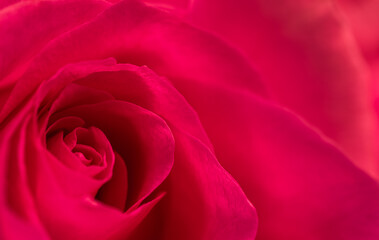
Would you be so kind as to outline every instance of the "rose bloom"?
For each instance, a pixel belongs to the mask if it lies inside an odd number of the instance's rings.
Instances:
[[[316,1],[266,0],[127,0],[111,2],[103,0],[39,0],[31,1],[1,0],[0,5],[0,239],[96,239],[249,240],[254,239],[271,240],[379,240],[379,180],[377,115],[375,104],[378,97],[379,59],[379,1],[325,0]]]

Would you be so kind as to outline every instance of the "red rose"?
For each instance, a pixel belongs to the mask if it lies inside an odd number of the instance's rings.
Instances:
[[[100,0],[50,0],[46,1],[2,2],[0,16],[0,239],[328,239],[377,239],[379,235],[379,185],[368,175],[377,176],[375,145],[376,119],[367,88],[366,59],[358,52],[366,45],[357,45],[347,24],[341,18],[332,2],[318,3],[278,1],[275,6],[269,1],[241,1],[237,4],[229,0],[159,1],[124,0],[115,4]]]

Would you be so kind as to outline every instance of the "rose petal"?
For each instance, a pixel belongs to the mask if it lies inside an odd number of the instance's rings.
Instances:
[[[0,103],[4,103],[15,83],[15,79],[25,70],[25,64],[45,46],[49,41],[94,17],[108,6],[107,2],[99,0],[86,0],[74,1],[70,0],[68,1],[23,1],[4,9],[0,11],[0,46],[0,71],[1,85]],[[3,78],[8,75],[11,78]]]
[[[4,10],[3,9],[12,5],[15,4],[21,0],[4,0],[0,2],[0,10]]]
[[[24,239],[35,239],[48,240],[49,238],[47,234],[40,226],[37,227],[30,222],[26,221],[7,209],[2,209],[4,205],[2,204],[1,210],[1,224],[2,230],[0,234],[1,239],[13,240]]]
[[[236,179],[241,185],[247,195],[257,209],[259,220],[258,239],[377,239],[379,235],[378,225],[379,221],[379,187],[377,183],[357,168],[331,144],[292,114],[250,94],[205,84],[195,84],[190,80],[185,88],[183,86],[182,92],[197,111],[214,145],[216,154],[221,163]]]
[[[31,194],[28,188],[27,173],[27,169],[24,164],[18,157],[23,156],[26,141],[24,139],[28,123],[26,120],[22,125],[21,120],[31,119],[26,113],[27,112],[23,111],[16,115],[14,121],[8,125],[6,129],[2,128],[0,131],[0,150],[2,157],[0,160],[0,187],[0,228],[1,228],[0,235],[1,239],[24,239],[28,238],[41,239],[48,239],[47,234],[37,216]],[[14,156],[13,161],[5,161],[6,156]]]
[[[219,164],[210,149],[193,137],[177,129],[172,127],[176,142],[176,149],[175,162],[170,179],[170,188],[167,196],[168,200],[166,226],[163,239],[237,239],[246,240],[255,238],[257,223],[255,210],[235,181]]]
[[[102,102],[106,100],[115,99],[134,103],[155,113],[161,116],[168,122],[175,122],[180,129],[185,129],[210,147],[212,147],[202,127],[196,114],[185,100],[171,84],[165,79],[158,76],[146,67],[139,67],[127,64],[116,64],[112,59],[100,61],[92,61],[79,63],[68,65],[60,70],[57,74],[43,84],[37,93],[39,105],[46,105],[45,108],[51,108],[50,112],[60,111],[71,106]],[[45,126],[49,117],[40,113],[43,117]],[[71,82],[76,82],[71,86],[62,91],[63,88]],[[14,92],[11,97],[15,99],[21,96]],[[51,100],[59,97],[51,107]],[[14,107],[9,104],[7,110]],[[81,94],[72,94],[77,91],[81,92]],[[60,99],[65,99],[62,103]]]
[[[81,118],[70,116],[59,119],[55,122],[49,126],[45,132],[46,133],[53,133],[62,130],[67,133],[72,132],[75,128],[79,127],[83,127],[85,123]],[[73,147],[77,140],[75,135],[74,137],[76,138],[69,141],[66,139],[65,143],[71,150]],[[46,134],[45,137],[46,139]]]
[[[196,114],[191,107],[182,96],[167,80],[160,77],[146,67],[140,67],[124,64],[117,64],[119,65],[110,66],[103,68],[103,72],[96,72],[75,82],[78,84],[93,88],[97,90],[102,90],[112,94],[113,97],[119,100],[130,102],[147,109],[163,117],[168,122],[177,124],[179,128],[184,129],[201,140],[209,146],[211,145],[204,131]],[[114,84],[107,84],[111,81]]]
[[[371,72],[370,76],[371,80],[370,84],[371,88],[370,94],[373,94],[375,99],[379,97],[379,31],[377,31],[377,22],[379,22],[379,15],[377,14],[379,10],[379,1],[373,0],[358,1],[344,0],[339,0],[337,2],[353,33],[354,37],[357,41]],[[377,114],[376,122],[379,122],[379,118]],[[379,127],[375,134],[379,135]],[[378,143],[376,148],[379,149]]]
[[[81,118],[90,126],[95,126],[101,129],[107,136],[112,145],[113,149],[123,157],[129,170],[128,179],[131,184],[128,187],[128,195],[127,206],[128,208],[133,205],[137,206],[166,178],[172,167],[173,161],[174,141],[168,128],[163,120],[154,114],[130,103],[118,101],[107,101],[101,103],[71,107],[52,116],[59,119],[62,116],[76,116]],[[78,95],[77,92],[72,94]]]
[[[256,77],[255,73],[246,60],[233,49],[220,40],[201,31],[197,30],[162,12],[146,6],[136,0],[125,0],[112,6],[90,22],[50,42],[43,51],[30,62],[25,73],[18,81],[16,86],[13,90],[12,96],[2,110],[2,118],[11,111],[44,80],[50,77],[63,66],[70,63],[94,59],[102,59],[108,57],[114,57],[120,62],[126,62],[141,65],[150,65],[157,73],[170,78],[174,76],[178,79],[191,77],[200,81],[207,81],[218,82],[233,87],[243,87],[263,94],[263,87]]]
[[[140,68],[135,66],[128,65],[100,66],[94,61],[92,67],[88,64],[71,65],[60,72],[65,76],[78,76],[77,71],[86,65],[90,75],[74,81],[75,85],[79,84],[88,88],[106,92],[118,100],[108,100],[91,104],[82,102],[78,96],[85,96],[85,92],[78,88],[74,91],[68,86],[69,91],[63,91],[60,96],[60,103],[56,102],[54,107],[56,114],[51,115],[51,120],[59,119],[63,116],[77,116],[84,120],[86,124],[98,126],[105,132],[111,142],[122,143],[122,147],[112,146],[124,156],[130,156],[127,151],[119,151],[132,144],[121,140],[137,129],[143,130],[135,136],[141,135],[145,131],[152,131],[145,128],[151,124],[135,119],[133,128],[129,129],[127,122],[133,119],[133,115],[122,117],[128,112],[136,114],[143,109],[132,107],[129,111],[125,106],[134,106],[133,104],[119,101],[130,101],[151,110],[165,118],[169,124],[173,126],[189,138],[180,149],[185,148],[179,158],[184,158],[198,147],[205,150],[200,151],[199,159],[209,159],[203,169],[209,172],[210,176],[207,176],[209,187],[203,181],[191,175],[200,170],[202,162],[195,161],[193,167],[195,172],[191,174],[190,169],[179,170],[172,182],[173,189],[167,189],[162,185],[162,190],[172,191],[173,197],[189,203],[186,197],[195,183],[194,181],[198,181],[194,194],[189,199],[197,196],[198,200],[191,201],[193,207],[185,208],[192,211],[176,211],[176,207],[171,207],[173,215],[165,221],[161,231],[174,239],[184,239],[188,236],[219,236],[215,229],[224,228],[223,235],[227,238],[236,234],[244,239],[250,239],[254,237],[256,227],[254,210],[248,202],[242,192],[230,177],[218,165],[211,153],[207,153],[211,148],[206,137],[204,137],[200,123],[190,107],[171,85],[163,79],[158,77],[145,67]],[[186,215],[190,217],[189,222],[193,222],[198,219],[210,220],[203,226],[194,223],[199,229],[192,234],[187,227]],[[138,170],[133,170],[128,166],[133,162],[126,158],[129,173],[141,172]],[[174,187],[176,180],[189,187]],[[148,147],[151,147],[152,135],[148,134]],[[59,74],[49,81],[57,81],[61,78]],[[224,196],[225,186],[232,192]],[[138,181],[131,177],[129,181],[138,185]],[[151,233],[155,233],[159,224],[155,224]],[[79,106],[75,106],[73,99],[79,99]],[[172,227],[183,230],[174,231],[170,232]],[[67,99],[70,105],[65,105],[63,99]],[[128,194],[128,200],[137,198]],[[123,124],[114,122],[121,118]],[[91,67],[97,71],[91,74]],[[192,180],[181,175],[196,178]],[[200,140],[192,141],[193,136]],[[191,162],[187,158],[182,162]],[[111,130],[116,126],[117,132]],[[208,193],[211,188],[216,189]],[[145,152],[149,152],[145,146]],[[73,80],[69,77],[68,82]],[[187,195],[182,193],[188,191]],[[221,184],[220,181],[227,181]],[[206,177],[201,174],[201,178]],[[171,182],[168,178],[166,182]],[[142,194],[140,199],[144,199]],[[222,197],[218,198],[219,193]],[[130,139],[139,139],[134,137]],[[129,191],[133,193],[134,189]]]
[[[55,160],[53,157],[49,163],[51,169],[55,174],[56,180],[60,185],[61,188],[63,188],[67,195],[76,196],[80,196],[87,195],[94,197],[99,189],[110,177],[109,175],[112,170],[113,164],[111,164],[107,170],[108,176],[100,178],[93,177],[93,175],[99,174],[99,169],[90,169],[82,164],[77,158],[65,144],[63,140],[62,134],[58,134],[49,140],[47,146],[48,150],[57,158]]]
[[[95,200],[86,198],[80,200],[67,198],[54,191],[55,186],[40,186],[37,194],[38,198],[38,207],[42,219],[48,231],[53,239],[81,239],[85,238],[98,239],[119,239],[126,238],[133,230],[145,217],[150,211],[159,201],[163,197],[161,195],[151,201],[128,213],[123,213],[118,210],[106,206]],[[51,196],[46,195],[46,191],[51,191]],[[43,177],[47,177],[45,173]]]
[[[195,0],[188,18],[191,23],[216,33],[223,38],[246,53],[267,86],[268,90],[277,101],[295,111],[335,141],[350,156],[355,163],[375,176],[379,170],[374,142],[376,142],[374,113],[372,107],[367,75],[367,69],[349,30],[336,10],[333,1],[300,1],[295,3],[287,0],[275,1],[262,0],[258,1],[243,0],[238,2],[227,0]]]
[[[170,10],[174,8],[176,12],[177,11],[181,11],[179,10],[185,11],[191,6],[192,0],[143,0],[143,2],[151,6],[158,7],[156,8],[161,8]]]
[[[2,193],[0,197],[1,209],[5,214],[1,216],[1,224],[6,223],[6,237],[22,237],[21,233],[17,234],[8,232],[15,229],[24,230],[31,234],[28,238],[47,239],[45,230],[49,232],[49,237],[56,239],[83,239],[84,237],[94,239],[114,239],[127,236],[144,218],[155,204],[162,198],[162,194],[145,203],[137,209],[128,213],[123,213],[100,203],[88,197],[79,198],[66,195],[57,184],[55,172],[51,170],[51,164],[55,161],[43,146],[37,126],[37,120],[29,115],[31,108],[30,104],[15,116],[14,121],[7,125],[6,131],[0,130],[1,151],[4,156],[13,156],[14,161],[7,161],[7,167],[0,170],[7,171],[0,180]],[[4,161],[0,161],[3,166]]]
[[[115,154],[115,164],[113,170],[112,178],[106,183],[102,187],[96,195],[96,199],[100,200],[106,204],[113,206],[121,210],[121,211],[125,211],[126,201],[127,200],[128,184],[127,168],[124,160],[119,154]]]
[[[249,239],[253,239],[256,233],[257,223],[255,210],[246,198],[246,197],[233,178],[222,168],[209,148],[200,141],[189,134],[176,128],[175,126],[171,126],[176,141],[175,162],[173,169],[166,182],[163,184],[162,189],[166,189],[167,194],[159,206],[156,207],[142,223],[130,239],[181,239],[185,240],[196,239]]]
[[[354,35],[363,51],[363,52],[368,59],[376,55],[379,55],[379,30],[378,32],[376,24],[379,20],[379,15],[377,14],[379,10],[379,2],[376,0],[354,1],[350,0],[337,0],[338,5],[347,19],[351,28],[352,28]]]

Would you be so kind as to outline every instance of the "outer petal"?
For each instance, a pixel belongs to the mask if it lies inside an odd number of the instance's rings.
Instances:
[[[379,33],[377,25],[379,21],[379,1],[377,0],[354,1],[350,0],[337,0],[338,5],[342,11],[345,18],[352,30],[354,37],[357,41],[362,52],[369,67],[371,75],[370,74],[371,79],[370,86],[372,86],[372,91],[376,98],[379,98]],[[377,114],[377,122],[379,122],[379,117]],[[377,149],[379,149],[379,142],[377,145]],[[379,128],[377,133],[379,136]]]
[[[0,162],[2,166],[0,174],[0,212],[0,236],[5,239],[48,239],[52,237],[56,239],[81,239],[85,236],[94,239],[113,239],[113,237],[127,236],[149,212],[154,205],[161,199],[162,195],[158,196],[137,209],[125,214],[86,198],[76,199],[63,194],[59,189],[55,180],[56,176],[51,171],[49,163],[55,161],[43,146],[37,132],[35,119],[32,114],[31,101],[8,123],[6,128],[0,130],[1,150],[2,157]],[[48,238],[46,231],[51,231]]]
[[[0,103],[2,105],[15,83],[15,79],[24,71],[25,64],[45,46],[49,41],[94,17],[109,5],[105,1],[97,0],[86,0],[74,1],[70,0],[66,1],[57,0],[55,1],[28,1],[20,2],[7,8],[0,10],[0,88]]]
[[[153,6],[166,8],[170,9],[181,10],[185,11],[191,6],[192,2],[192,0],[143,0],[143,2]]]
[[[159,74],[171,78],[179,79],[190,77],[199,81],[214,82],[232,87],[248,88],[252,91],[263,93],[263,87],[256,77],[255,73],[246,60],[223,42],[216,38],[193,28],[162,12],[146,6],[138,1],[132,0],[126,0],[112,6],[90,22],[56,39],[48,44],[40,54],[30,61],[21,78],[16,79],[11,75],[7,81],[13,82],[18,81],[13,90],[13,96],[3,108],[0,118],[5,116],[43,81],[49,78],[60,68],[69,63],[109,57],[115,57],[118,62],[132,63],[138,65],[147,65]]]
[[[21,168],[17,176],[10,174],[11,169],[18,165],[20,161],[4,161],[4,158],[11,156],[18,157],[24,146],[24,141],[20,141],[25,135],[25,125],[20,127],[20,123],[21,117],[17,120],[7,126],[7,133],[4,134],[4,128],[2,128],[0,142],[0,152],[2,157],[0,161],[0,211],[0,238],[13,240],[22,239],[40,239],[47,240],[48,236],[38,219],[37,214],[33,209],[33,204],[31,200],[31,194],[25,186],[26,182],[25,173],[25,169]],[[21,203],[28,210],[24,211],[15,210],[16,205]],[[17,201],[9,201],[9,194],[13,197],[16,196]],[[23,195],[23,198],[19,197],[19,193]],[[8,184],[10,180],[13,184]]]
[[[257,209],[259,222],[257,239],[299,240],[303,239],[316,240],[334,240],[379,239],[379,187],[377,183],[356,167],[332,145],[306,125],[294,115],[267,102],[245,93],[202,84],[195,84],[189,81],[182,91],[191,104],[195,107],[214,145],[216,154],[222,165],[234,176]]]
[[[15,3],[19,2],[19,0],[4,0],[0,2],[0,9],[1,11],[3,7],[4,8],[11,6],[13,4],[17,4]]]
[[[379,14],[378,16],[379,6],[379,0],[366,0],[362,1],[344,0],[338,0],[336,1],[346,17],[349,24],[353,31],[354,35],[363,51],[366,57],[370,58],[375,56],[379,56],[379,32],[377,29],[377,24],[379,20]]]
[[[172,130],[176,142],[174,167],[165,182],[149,196],[151,186],[163,179],[157,174],[146,174],[148,179],[136,198],[144,198],[139,208],[133,208],[123,213],[90,198],[75,198],[68,196],[58,186],[55,173],[51,171],[51,163],[56,159],[44,149],[35,128],[37,124],[24,117],[25,113],[36,114],[38,108],[42,112],[50,108],[40,109],[38,104],[32,108],[28,106],[35,101],[29,101],[21,107],[23,115],[18,112],[14,129],[10,132],[2,130],[13,137],[26,143],[27,151],[18,151],[19,155],[15,154],[18,148],[16,144],[12,144],[13,148],[4,147],[4,155],[15,155],[18,161],[9,161],[13,167],[8,170],[10,176],[18,182],[12,192],[2,194],[12,205],[10,211],[17,212],[33,224],[36,229],[43,224],[51,237],[59,239],[81,239],[85,236],[95,239],[118,239],[128,236],[138,224],[149,237],[136,237],[141,239],[230,239],[236,236],[240,239],[253,239],[256,232],[256,217],[255,210],[233,178],[221,167],[216,159],[196,114],[184,99],[167,80],[159,77],[146,68],[123,64],[116,64],[111,61],[98,61],[70,65],[61,70],[52,78],[44,83],[32,99],[47,104],[44,100],[56,99],[55,95],[61,92],[61,97],[67,101],[62,105],[54,106],[49,109],[58,110],[63,107],[59,114],[70,113],[103,130],[110,141],[120,143],[112,145],[116,150],[124,149],[123,143],[118,137],[119,131],[115,131],[111,126],[118,125],[119,115],[128,114],[128,111],[113,115],[110,112],[116,112],[126,105],[132,107],[127,101],[137,104],[142,113],[149,113],[145,108],[155,113],[147,114],[152,118],[164,119]],[[117,99],[95,104],[97,108],[105,116],[97,116],[89,111],[90,104],[84,100],[94,100],[89,91],[82,95],[72,90],[79,90],[84,88],[67,88],[68,93],[60,90],[73,81],[94,91],[92,95],[101,96],[102,101],[108,99],[110,95]],[[131,175],[142,171],[132,165],[127,164]],[[155,221],[151,226],[141,221],[147,216]],[[169,145],[167,149],[151,152],[154,156],[161,155],[166,150],[172,150]],[[150,129],[142,128],[148,132],[143,137],[147,141],[151,140]],[[7,126],[14,121],[13,114],[3,124]],[[122,129],[122,136],[128,135],[127,123]],[[129,186],[138,186],[132,182],[140,180],[131,176]],[[144,127],[145,123],[135,118],[137,126]],[[82,122],[71,116],[71,122],[77,124]],[[18,128],[25,120],[28,129]],[[158,166],[161,172],[167,173],[165,166]],[[0,178],[0,182],[7,186],[6,179]],[[162,198],[161,191],[167,191],[167,195]],[[134,135],[130,133],[130,140],[134,140]],[[35,113],[24,109],[35,109]],[[165,145],[162,140],[158,140],[159,144]],[[81,105],[75,108],[75,101]],[[21,134],[14,136],[14,130]],[[111,115],[111,120],[103,117]],[[155,205],[155,211],[149,213]],[[100,94],[101,90],[108,94]],[[89,98],[83,99],[86,94]]]
[[[229,0],[195,0],[189,16],[189,21],[199,26],[212,31],[241,49],[255,66],[274,98],[286,106],[292,109],[333,139],[362,168],[374,174],[378,171],[373,144],[376,140],[374,134],[375,124],[370,93],[367,83],[367,71],[349,30],[341,19],[332,1],[327,0],[317,1],[310,1],[304,0],[295,2],[287,0],[274,1],[260,0],[242,0],[237,2]]]
[[[163,119],[144,109],[133,104],[119,101],[107,101],[105,102],[72,107],[57,114],[58,117],[63,115],[78,116],[83,119],[89,126],[96,126],[103,130],[112,144],[113,149],[125,158],[126,165],[129,170],[128,203],[126,207],[129,208],[132,204],[137,206],[160,185],[170,172],[174,161],[174,140],[170,131]]]
[[[162,203],[149,216],[140,228],[131,239],[161,239],[174,240],[178,239],[189,240],[195,239],[204,240],[212,239],[218,240],[241,239],[241,240],[254,239],[256,232],[256,214],[251,205],[247,204],[246,200],[239,188],[235,186],[235,181],[219,164],[214,155],[207,146],[200,141],[189,134],[171,125],[171,128],[176,140],[176,150],[174,167],[165,186],[168,188],[166,197],[162,199]]]
[[[110,93],[117,99],[134,102],[153,111],[166,120],[172,131],[176,142],[174,167],[166,183],[167,195],[159,207],[158,213],[152,214],[152,223],[149,228],[147,223],[143,224],[142,233],[137,233],[135,239],[160,239],[231,239],[235,237],[239,239],[253,239],[255,235],[256,223],[255,211],[246,200],[244,195],[231,177],[219,165],[208,142],[198,129],[202,128],[191,109],[174,88],[163,79],[154,74],[145,67],[140,68],[127,65],[117,65],[104,68],[111,72],[96,73],[77,81],[77,83],[98,89],[102,89]],[[137,74],[138,79],[127,71]],[[114,84],[107,84],[111,80]]]
[[[171,127],[176,140],[177,145],[175,158],[176,160],[169,184],[169,189],[167,210],[167,227],[163,239],[181,239],[185,240],[198,239],[206,240],[208,239],[227,240],[231,239],[250,240],[255,238],[257,225],[255,209],[248,203],[243,193],[235,181],[219,164],[214,155],[208,147],[195,138],[181,130]]]

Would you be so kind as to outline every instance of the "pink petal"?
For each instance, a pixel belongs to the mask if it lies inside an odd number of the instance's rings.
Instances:
[[[42,117],[44,123],[39,124],[35,118],[28,136],[23,136],[28,146],[27,159],[20,158],[20,162],[28,160],[28,164],[18,165],[11,171],[16,177],[23,165],[30,172],[28,185],[22,184],[16,189],[30,190],[31,202],[36,205],[30,208],[38,212],[39,219],[52,237],[60,239],[80,239],[84,236],[102,239],[112,236],[128,236],[139,223],[141,228],[149,229],[148,234],[161,233],[169,239],[184,239],[194,237],[229,239],[237,235],[239,239],[253,239],[256,231],[256,218],[255,211],[238,185],[219,165],[212,152],[212,148],[196,115],[180,94],[164,79],[159,77],[147,68],[101,61],[69,65],[61,70],[51,79],[43,83],[37,92],[24,108]],[[43,134],[37,133],[36,129],[47,127],[59,119],[63,120],[50,128],[51,132],[68,122],[66,130],[80,126],[84,123],[88,126],[95,126],[103,131],[112,144],[112,148],[122,155],[128,167],[128,193],[127,206],[129,210],[125,213],[87,197],[69,196],[59,186],[56,176],[51,169],[51,163],[55,161],[52,155],[47,153],[43,146]],[[168,191],[164,200],[148,218],[160,216],[163,228],[159,228],[159,223],[149,227],[142,221],[160,199],[162,191]],[[175,154],[178,163],[166,180],[171,169],[173,148],[173,140],[170,129],[174,129],[176,143]],[[74,140],[67,139],[67,143],[71,146]],[[28,212],[24,209],[17,210],[23,213]],[[22,122],[22,118],[16,118]]]
[[[258,235],[257,239],[317,239],[321,240],[332,239],[379,239],[379,206],[379,188],[378,184],[355,166],[331,144],[292,114],[250,94],[205,84],[195,84],[190,81],[181,90],[192,105],[197,110],[206,130],[214,145],[216,154],[221,163],[241,185],[243,189],[256,208],[259,218]]]
[[[97,194],[96,199],[97,199],[104,203],[115,207],[120,209],[121,211],[125,211],[125,206],[127,198],[128,184],[127,168],[124,160],[119,154],[115,154],[115,164],[113,170],[112,178],[106,183],[102,187]]]
[[[76,116],[81,118],[90,126],[96,126],[102,130],[112,144],[113,149],[123,157],[129,170],[128,182],[132,183],[128,186],[128,207],[135,204],[137,206],[162,183],[169,173],[172,167],[173,161],[174,142],[170,131],[163,120],[154,114],[143,109],[133,104],[119,101],[106,101],[108,102],[78,106],[67,109],[58,113],[54,116],[58,118],[61,116]]]
[[[64,189],[65,194],[72,196],[95,196],[100,187],[108,180],[109,180],[110,176],[100,178],[96,178],[92,175],[94,175],[100,171],[96,171],[94,174],[90,171],[94,169],[89,169],[77,159],[70,149],[67,148],[64,142],[61,134],[52,137],[48,140],[47,149],[56,157],[54,158],[52,157],[50,162],[48,163],[51,171],[55,173],[56,179],[60,187]],[[102,169],[100,170],[106,171],[108,176],[112,170],[113,164],[106,169],[107,170]]]
[[[379,97],[379,32],[377,29],[377,22],[379,22],[379,17],[378,13],[379,9],[379,1],[373,0],[358,1],[344,0],[337,1],[338,5],[342,11],[342,13],[349,25],[359,46],[361,51],[364,56],[370,71],[370,83],[371,89],[370,94],[373,94],[375,99]],[[379,122],[379,115],[377,115],[376,121]],[[376,149],[379,149],[379,143],[376,144]],[[379,127],[376,133],[379,136]]]
[[[126,237],[145,217],[156,203],[161,199],[162,195],[157,196],[137,209],[128,213],[123,213],[86,197],[80,198],[67,195],[58,187],[55,172],[51,170],[51,165],[55,160],[53,156],[46,151],[37,129],[37,120],[29,115],[32,106],[29,104],[16,115],[11,123],[7,124],[7,128],[0,131],[1,137],[1,152],[3,157],[12,156],[13,161],[6,161],[2,158],[1,164],[7,166],[0,171],[7,171],[1,173],[0,184],[0,209],[5,215],[1,214],[1,225],[6,227],[7,231],[1,233],[13,240],[23,236],[21,232],[15,235],[11,230],[25,231],[30,239],[47,239],[46,231],[50,232],[49,236],[55,239],[83,239],[84,237],[94,239],[108,239]]]
[[[246,59],[233,49],[217,38],[191,27],[175,18],[156,9],[150,8],[135,0],[125,0],[109,8],[90,22],[79,27],[53,40],[34,58],[29,63],[24,73],[13,90],[13,95],[2,110],[2,115],[6,115],[42,82],[50,77],[66,64],[94,59],[102,59],[108,57],[114,57],[120,62],[125,62],[140,65],[147,65],[159,74],[171,78],[181,79],[186,78],[196,79],[207,82],[217,82],[233,87],[246,88],[264,94],[263,85],[257,80],[255,73]],[[12,82],[16,81],[14,77],[10,76],[8,81]]]
[[[178,129],[174,126],[171,126],[176,141],[175,156],[175,163],[171,173],[166,182],[162,185],[162,189],[166,189],[167,194],[160,204],[151,213],[144,221],[130,239],[181,239],[185,240],[196,239],[242,239],[254,239],[256,233],[257,223],[255,210],[246,198],[246,197],[233,178],[221,167],[210,149],[200,141],[184,131]]]
[[[108,5],[105,1],[95,0],[85,0],[75,1],[69,0],[67,1],[23,1],[9,7],[0,11],[0,63],[1,93],[0,102],[2,105],[15,83],[14,79],[21,75],[25,69],[27,62],[37,54],[49,41],[96,16],[99,12],[103,11]]]
[[[357,40],[367,59],[377,56],[379,56],[379,31],[377,31],[377,24],[376,24],[379,20],[379,15],[377,14],[379,10],[379,2],[375,0],[355,1],[349,0],[338,0],[337,3],[353,31],[355,39]]]
[[[172,127],[176,142],[176,149],[175,162],[170,179],[166,205],[167,209],[165,213],[166,217],[166,227],[163,232],[163,239],[238,239],[245,240],[255,239],[257,224],[255,210],[235,181],[219,164],[211,150],[204,145],[199,140],[180,130]]]
[[[2,128],[0,131],[1,136],[0,141],[0,150],[2,158],[0,158],[0,230],[0,235],[1,239],[48,239],[47,233],[43,228],[38,218],[37,213],[34,208],[32,197],[27,185],[28,185],[26,174],[27,170],[20,159],[17,158],[23,156],[26,141],[24,139],[28,123],[24,122],[20,127],[20,120],[31,119],[22,112],[15,116],[16,120],[12,123],[7,125],[6,129]],[[13,156],[14,161],[5,161],[6,156]]]
[[[149,5],[160,8],[169,9],[173,9],[173,7],[176,11],[181,10],[185,11],[186,10],[191,6],[192,2],[192,0],[143,0],[143,2]]]
[[[274,99],[293,110],[335,141],[352,159],[356,164],[374,175],[378,173],[378,166],[374,143],[376,139],[375,130],[376,124],[370,95],[369,86],[368,72],[350,31],[336,9],[332,1],[299,1],[295,2],[284,0],[278,1],[256,0],[258,1],[243,0],[238,2],[227,0],[195,0],[188,18],[191,23],[215,33],[244,52],[256,68]]]

